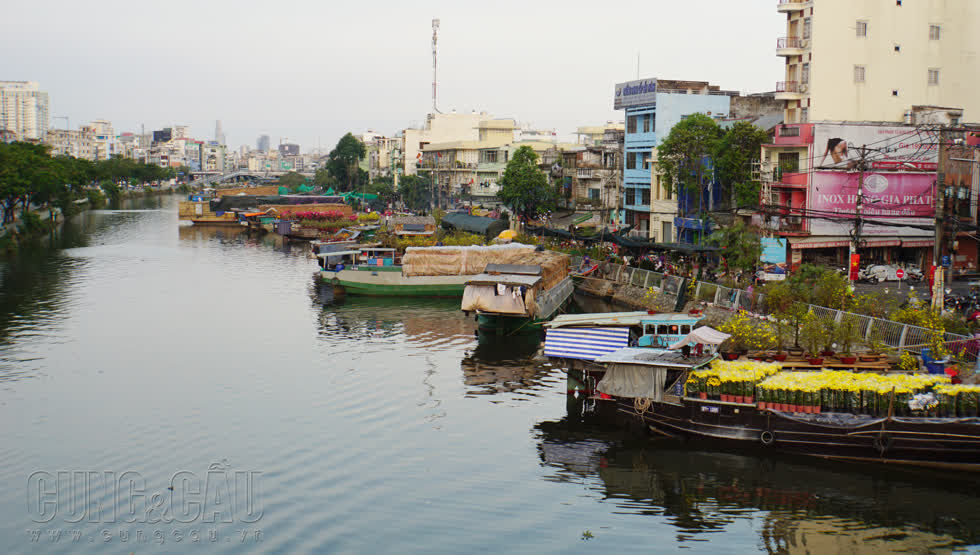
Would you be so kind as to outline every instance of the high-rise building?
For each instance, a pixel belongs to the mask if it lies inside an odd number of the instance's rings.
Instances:
[[[980,36],[973,29],[980,19],[980,3],[975,0],[918,1],[848,0],[779,0],[776,10],[787,15],[786,37],[778,38],[776,54],[785,58],[785,78],[777,86],[777,98],[785,101],[784,120],[788,123],[815,121],[867,121],[906,122],[914,106],[962,108],[967,122],[980,119],[980,98],[976,94],[980,79],[977,54],[980,49]]]
[[[39,90],[37,82],[21,81],[0,81],[0,133],[7,135],[13,134],[14,140],[43,140],[49,124],[49,112],[48,93]]]
[[[270,135],[264,134],[258,137],[256,145],[258,151],[265,153],[268,153],[270,148]]]
[[[215,133],[214,140],[220,145],[224,145],[226,144],[225,140],[225,136],[223,131],[222,124],[220,120],[216,120],[215,129]]]

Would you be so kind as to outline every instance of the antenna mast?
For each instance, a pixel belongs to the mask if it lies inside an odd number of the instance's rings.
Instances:
[[[438,32],[440,24],[440,20],[437,18],[432,18],[432,25],[433,32],[432,39],[432,54],[433,70],[432,93],[432,108],[434,113],[440,113],[437,108],[437,46]]]

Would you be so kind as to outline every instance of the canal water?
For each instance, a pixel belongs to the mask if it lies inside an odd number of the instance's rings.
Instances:
[[[78,216],[48,242],[25,249],[0,264],[0,552],[144,553],[223,552],[461,553],[466,552],[662,552],[691,549],[709,553],[976,550],[980,542],[980,501],[976,481],[964,477],[774,458],[756,452],[712,453],[697,445],[635,437],[598,423],[586,404],[566,399],[563,373],[538,357],[537,338],[477,341],[474,322],[458,311],[458,301],[350,298],[339,302],[313,279],[315,265],[302,246],[238,229],[177,226],[175,196],[130,201],[120,210],[93,211]]]

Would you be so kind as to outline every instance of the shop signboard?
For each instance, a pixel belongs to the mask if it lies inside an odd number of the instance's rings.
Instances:
[[[787,248],[786,239],[774,238],[761,238],[762,253],[760,259],[763,272],[763,279],[767,281],[773,281],[785,279],[787,271],[786,256]]]
[[[864,172],[862,214],[864,221],[862,234],[868,236],[882,236],[907,237],[931,235],[934,215],[933,196],[935,174],[929,173],[894,172]],[[811,235],[846,236],[853,232],[856,216],[860,172],[818,171],[813,174],[808,210]],[[904,227],[911,224],[919,227]]]

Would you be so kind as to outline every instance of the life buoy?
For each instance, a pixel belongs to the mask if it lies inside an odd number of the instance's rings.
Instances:
[[[765,446],[769,446],[773,444],[775,440],[774,434],[770,431],[766,430],[761,432],[760,439],[761,443]]]

